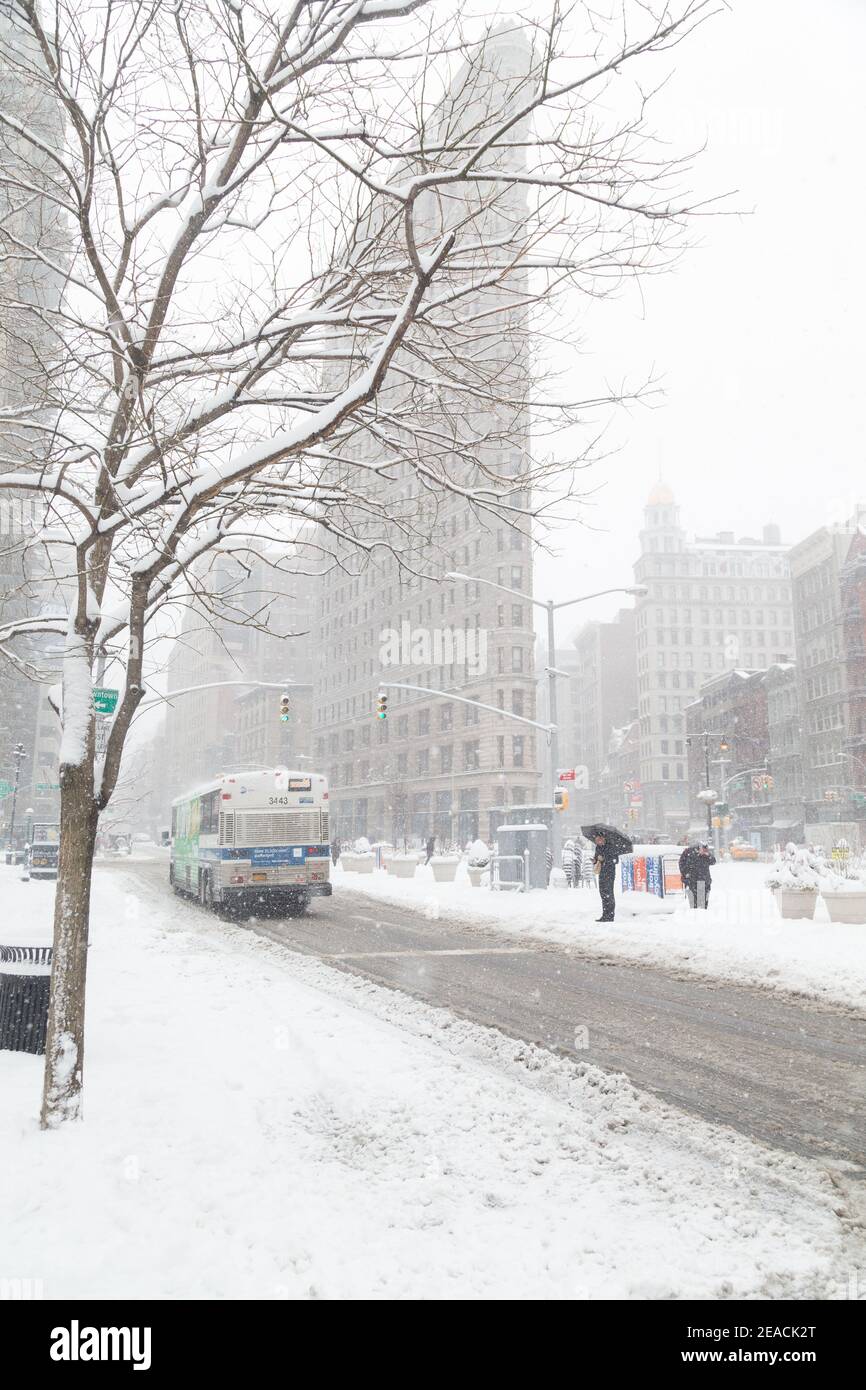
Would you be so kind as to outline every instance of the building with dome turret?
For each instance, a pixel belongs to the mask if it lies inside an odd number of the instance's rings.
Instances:
[[[698,698],[703,684],[728,670],[761,671],[776,663],[794,659],[794,625],[787,553],[777,525],[764,526],[761,538],[737,537],[732,530],[691,538],[683,527],[673,491],[661,480],[652,487],[645,509],[634,579],[649,590],[636,604],[635,627],[640,755],[640,787],[631,791],[631,805],[638,804],[640,826],[674,837],[706,827],[705,809],[689,795],[686,707]],[[713,744],[709,749],[710,759],[719,758],[721,750]],[[718,781],[721,768],[712,769]]]

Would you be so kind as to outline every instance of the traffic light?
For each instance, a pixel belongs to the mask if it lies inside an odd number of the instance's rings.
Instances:
[[[281,696],[280,705],[280,721],[286,723],[290,721],[290,697],[286,692]]]
[[[563,811],[567,809],[569,804],[568,792],[562,788],[554,788],[553,806],[556,811]]]
[[[388,696],[384,691],[380,691],[377,698],[377,704],[376,711],[378,719],[383,720],[387,719],[387,712]]]
[[[726,737],[723,735],[720,742],[720,752],[727,752],[729,749],[729,743]]]

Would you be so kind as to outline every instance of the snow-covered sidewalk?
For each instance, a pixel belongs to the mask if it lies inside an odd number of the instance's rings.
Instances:
[[[758,985],[861,1008],[866,1007],[866,927],[830,923],[823,905],[819,900],[814,922],[781,920],[770,892],[763,885],[769,869],[764,864],[728,863],[715,867],[709,909],[692,911],[678,895],[675,912],[660,910],[670,905],[648,895],[629,894],[630,901],[643,910],[636,916],[623,909],[617,882],[618,916],[613,924],[597,922],[600,901],[594,887],[520,894],[471,887],[463,868],[454,884],[435,884],[430,867],[420,866],[411,880],[397,879],[383,871],[367,874],[334,871],[335,892],[344,887],[391,902],[403,902],[445,922],[494,926],[504,932],[548,939],[593,956],[647,963],[694,972],[702,976]]]
[[[763,1149],[734,1134],[687,1119],[635,1091],[627,1080],[563,1060],[296,955],[186,904],[141,897],[138,883],[121,869],[96,873],[88,1014],[85,1121],[48,1134],[36,1128],[42,1060],[0,1051],[1,1221],[4,1277],[39,1281],[45,1298],[681,1298],[850,1296],[852,1261],[839,1192],[821,1166]],[[23,884],[8,870],[0,883],[7,909],[6,932],[49,916],[53,884]]]

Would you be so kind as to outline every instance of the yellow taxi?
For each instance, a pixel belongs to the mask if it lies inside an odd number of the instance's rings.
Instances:
[[[747,842],[743,841],[733,841],[729,848],[729,855],[732,860],[753,861],[758,861],[758,851],[754,846]]]

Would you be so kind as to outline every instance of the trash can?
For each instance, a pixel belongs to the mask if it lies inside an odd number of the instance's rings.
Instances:
[[[0,945],[0,1049],[24,1052],[40,1055],[45,1053],[50,990],[52,948],[45,946],[18,946]]]

